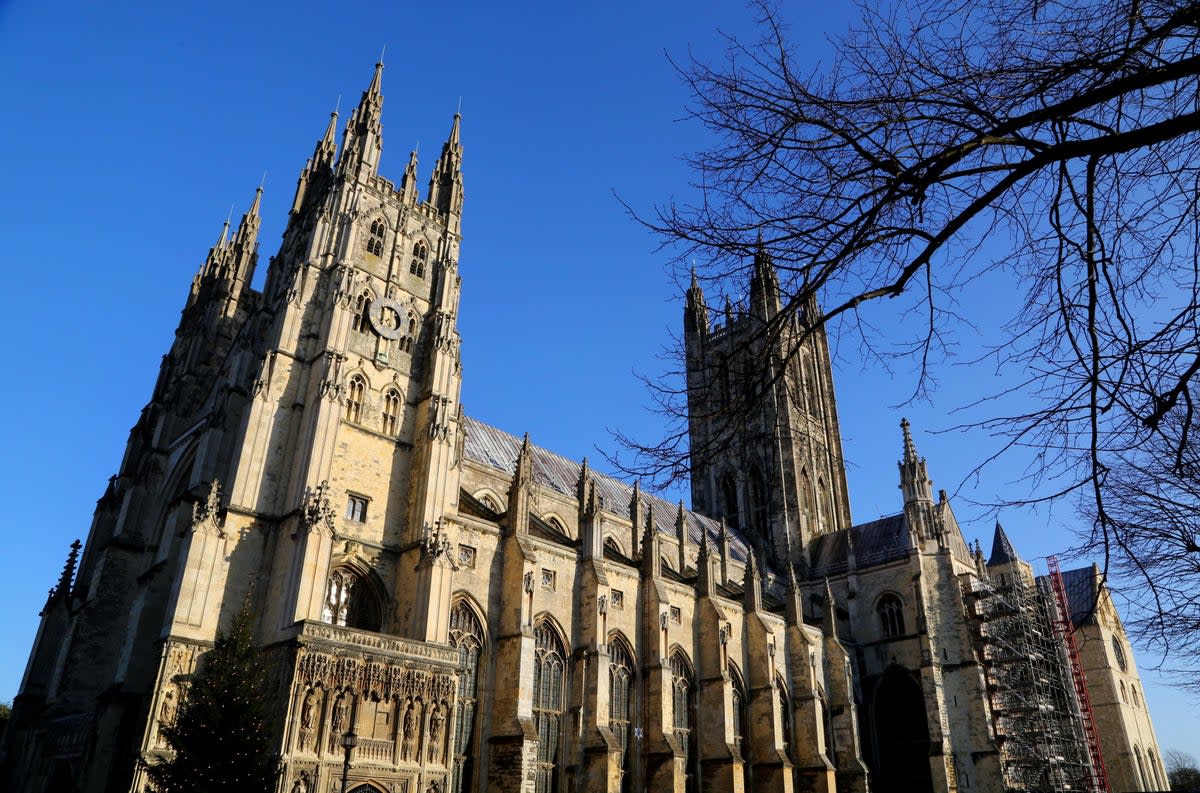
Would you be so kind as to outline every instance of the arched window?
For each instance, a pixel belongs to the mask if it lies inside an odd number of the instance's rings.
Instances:
[[[1122,701],[1127,705],[1129,704],[1129,701],[1124,681],[1119,681],[1119,690]]]
[[[677,651],[671,655],[673,728],[678,741],[685,751],[686,788],[689,793],[698,790],[698,779],[693,766],[696,754],[695,703],[695,691],[690,664],[681,652]]]
[[[328,584],[322,618],[326,623],[376,632],[381,629],[381,610],[379,600],[369,582],[349,568],[339,567],[331,573]]]
[[[905,629],[902,603],[896,595],[886,594],[879,599],[876,605],[876,611],[879,616],[882,636],[886,638],[898,637],[905,633]]]
[[[604,539],[603,546],[606,551],[609,551],[621,556],[625,556],[620,545],[615,538],[609,536]]]
[[[371,225],[369,238],[367,244],[367,252],[377,256],[381,256],[383,251],[386,228],[385,222],[381,219],[375,219]]]
[[[452,793],[461,793],[471,788],[475,756],[475,732],[478,684],[484,637],[483,629],[473,610],[461,599],[451,608],[450,623],[450,643],[458,649],[460,666],[462,670],[459,680],[455,722],[454,749],[454,774],[452,780]]]
[[[1117,637],[1113,636],[1111,640],[1111,644],[1114,656],[1119,669],[1123,672],[1127,671],[1127,660],[1122,645]]]
[[[829,514],[828,509],[829,505],[827,497],[827,488],[823,478],[818,478],[817,483],[817,518],[821,526],[821,531],[828,531],[832,530],[832,515]]]
[[[565,662],[566,656],[562,643],[553,627],[548,622],[541,622],[535,629],[535,662],[533,688],[533,717],[539,740],[535,789],[536,793],[555,793],[557,789],[557,768],[560,760],[565,684]]]
[[[394,388],[388,390],[384,398],[382,420],[382,430],[384,434],[391,435],[395,435],[398,429],[398,421],[400,413],[400,407],[401,401],[399,392]]]
[[[348,386],[345,419],[355,423],[361,423],[362,413],[366,387],[365,381],[361,376],[356,374],[350,378]]]
[[[371,294],[365,291],[359,294],[355,300],[353,317],[352,318],[352,330],[357,333],[364,334],[368,333],[370,327],[369,316],[369,309],[371,302]]]
[[[785,753],[790,757],[792,756],[792,726],[793,714],[786,687],[782,679],[777,676],[776,685],[780,713],[781,735]]]
[[[427,248],[423,242],[419,241],[414,244],[413,251],[413,256],[410,265],[410,273],[419,277],[423,278],[425,274],[425,269],[428,257]]]
[[[740,674],[731,662],[729,669],[731,685],[733,739],[743,763],[742,770],[744,782],[743,788],[747,790],[752,789],[749,773],[750,769],[750,759],[747,753],[748,723],[748,706],[745,686]]]
[[[804,514],[808,517],[810,528],[815,528],[817,519],[814,496],[813,486],[807,468],[801,470],[800,483],[800,496]]]
[[[629,750],[632,736],[632,686],[634,665],[631,654],[623,641],[616,639],[610,642],[609,679],[610,683],[609,714],[610,728],[617,737],[621,749],[622,791],[628,791],[632,782],[631,767],[632,755]]]

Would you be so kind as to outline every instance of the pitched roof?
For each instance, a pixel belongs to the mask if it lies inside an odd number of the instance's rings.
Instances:
[[[1096,624],[1096,607],[1100,582],[1100,572],[1096,564],[1062,572],[1063,579],[1072,623],[1078,627]],[[1049,576],[1040,576],[1038,580],[1049,584]]]
[[[464,454],[467,459],[499,470],[510,476],[514,473],[516,460],[522,441],[518,437],[467,416],[465,420]],[[533,453],[533,476],[535,482],[574,499],[582,465],[536,445],[531,445]],[[633,487],[617,479],[593,472],[603,511],[627,520]],[[643,509],[652,506],[655,526],[660,533],[675,538],[678,505],[642,491]],[[710,548],[716,545],[720,531],[720,522],[685,509],[684,516],[689,542],[699,545],[702,533],[708,533]],[[749,546],[737,530],[729,528],[731,557],[736,561],[745,563]]]
[[[814,539],[810,547],[811,577],[821,577],[844,572],[848,566],[848,532],[853,546],[857,566],[864,567],[887,563],[904,557],[908,551],[908,525],[904,512],[842,530],[826,533]]]

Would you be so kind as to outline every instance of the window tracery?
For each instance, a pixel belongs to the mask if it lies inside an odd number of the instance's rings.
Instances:
[[[459,678],[456,708],[454,743],[454,757],[455,771],[452,783],[452,793],[460,793],[471,788],[471,781],[475,759],[475,730],[477,710],[477,695],[484,636],[483,629],[473,610],[462,599],[452,607],[450,618],[450,643],[457,648],[462,672]]]
[[[357,374],[350,377],[347,393],[345,419],[351,422],[361,423],[364,398],[365,398],[366,382],[362,376]]]
[[[550,624],[544,621],[535,628],[535,658],[533,700],[533,717],[539,740],[535,787],[536,793],[557,793],[557,769],[559,762],[564,706],[565,651],[556,632]]]
[[[396,435],[398,428],[398,423],[400,412],[401,399],[398,391],[394,388],[387,391],[384,400],[382,418],[382,430],[385,435]]]
[[[367,244],[367,252],[376,256],[381,256],[383,251],[386,231],[386,223],[381,219],[376,218],[372,223],[370,227],[369,238]]]
[[[609,714],[610,728],[617,737],[621,750],[622,790],[627,790],[629,786],[632,754],[629,750],[632,736],[632,687],[634,666],[631,654],[623,641],[618,639],[610,643],[610,662],[609,666],[610,686]]]
[[[886,594],[879,599],[876,605],[876,611],[879,616],[882,636],[886,638],[891,638],[901,636],[905,633],[903,606],[898,597],[892,594]]]
[[[694,698],[695,694],[690,665],[680,650],[671,655],[670,664],[672,675],[672,700],[673,728],[676,736],[685,753],[686,789],[689,793],[696,790],[697,777],[692,766],[696,753],[695,749],[696,735],[694,716],[695,706]]]
[[[410,273],[424,279],[428,255],[427,248],[423,242],[419,241],[414,244],[412,259],[410,265]]]

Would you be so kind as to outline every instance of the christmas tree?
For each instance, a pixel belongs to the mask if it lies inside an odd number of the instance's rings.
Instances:
[[[248,598],[227,631],[218,633],[213,649],[206,655],[182,698],[173,724],[162,726],[163,735],[175,757],[147,769],[150,779],[158,793],[262,793],[274,790],[278,773],[278,759],[271,750],[266,715],[266,658],[252,643],[252,616]]]

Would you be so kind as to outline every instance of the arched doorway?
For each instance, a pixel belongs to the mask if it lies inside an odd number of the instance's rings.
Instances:
[[[901,667],[893,665],[886,670],[876,684],[872,710],[872,722],[875,752],[875,766],[872,770],[872,788],[879,793],[932,793],[933,785],[929,758],[930,742],[924,698],[920,684],[912,674]]]

